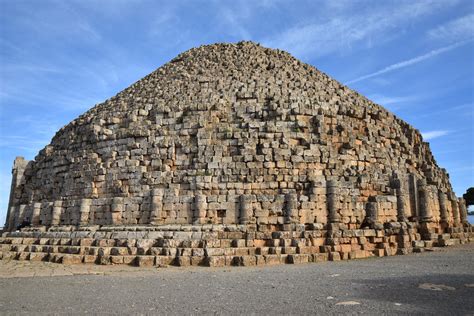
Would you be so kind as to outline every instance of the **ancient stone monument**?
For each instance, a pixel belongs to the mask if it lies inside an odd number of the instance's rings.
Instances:
[[[418,131],[383,108],[283,51],[264,48],[249,41],[235,44],[217,44],[191,49],[105,102],[96,106],[61,129],[33,161],[15,159],[6,228],[1,240],[1,257],[69,263],[85,262],[150,265],[247,265],[347,259],[398,254],[467,241],[474,237],[472,227],[467,223],[464,202],[453,193],[446,171],[438,167],[427,144]]]

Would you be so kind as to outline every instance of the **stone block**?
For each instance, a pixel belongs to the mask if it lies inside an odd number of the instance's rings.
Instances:
[[[265,260],[265,264],[269,265],[273,265],[282,263],[281,260],[282,256],[281,255],[273,254],[274,255],[268,254],[270,255],[264,255]]]
[[[330,252],[328,255],[328,260],[331,261],[340,261],[341,259],[341,254],[338,252]]]
[[[329,260],[329,254],[327,253],[314,253],[316,254],[312,254],[310,258],[312,259],[309,259],[313,262],[324,262]]]
[[[126,255],[122,256],[123,258],[123,263],[129,265],[134,265],[136,260],[136,256],[134,255]]]
[[[296,254],[297,252],[297,248],[299,249],[302,247],[283,247],[281,252],[284,254]]]
[[[265,255],[269,254],[269,249],[271,248],[267,247],[257,247],[256,251],[257,255]]]
[[[245,247],[246,247],[246,240],[244,239],[236,239],[232,240],[232,247],[240,248]]]
[[[191,257],[186,255],[182,256],[180,256],[175,258],[174,262],[177,266],[182,267],[186,267],[191,265]]]
[[[191,257],[190,258],[190,264],[193,266],[199,266],[204,265],[205,259],[205,257],[203,256],[193,256]]]
[[[155,258],[155,262],[157,266],[167,266],[171,264],[173,262],[174,258],[175,257],[169,256],[156,256]]]
[[[254,266],[257,264],[257,260],[256,256],[248,255],[244,255],[246,256],[242,256],[239,258],[238,265],[243,266]]]
[[[264,265],[266,264],[265,257],[264,255],[258,255],[254,256],[256,257],[256,265],[259,266]]]
[[[223,256],[224,254],[224,249],[225,247],[221,248],[206,248],[204,249],[206,258],[207,257],[218,256]]]
[[[420,248],[424,248],[425,246],[425,241],[421,240],[415,240],[413,241],[412,242],[412,246],[415,247]]]
[[[28,252],[21,252],[17,254],[16,259],[17,260],[21,261],[28,260],[29,254]]]
[[[206,257],[205,261],[205,265],[211,267],[224,267],[226,262],[225,257],[226,256],[213,256],[211,257]]]
[[[84,263],[96,263],[97,259],[97,256],[93,255],[84,255]]]
[[[32,261],[47,261],[48,257],[49,254],[45,253],[30,253],[29,256],[29,260]]]
[[[81,264],[83,261],[83,256],[79,255],[74,255],[66,254],[62,256],[62,259],[61,263],[68,265],[73,264]]]
[[[206,253],[204,249],[202,248],[193,248],[192,251],[192,256],[204,257],[206,254],[204,253]]]
[[[114,264],[122,264],[124,263],[124,259],[122,255],[111,255],[110,258],[111,263]]]
[[[233,248],[232,255],[237,256],[244,256],[249,255],[249,249],[247,248]]]
[[[137,265],[140,267],[150,267],[154,265],[155,263],[155,256],[142,256],[140,255],[136,257]]]
[[[128,249],[129,248],[123,247],[112,247],[110,250],[110,254],[113,256],[122,256],[127,255],[129,254]]]
[[[288,263],[293,264],[308,263],[310,260],[310,255],[306,254],[289,254],[287,258]]]
[[[110,255],[99,255],[97,260],[98,264],[103,265],[107,265],[111,264],[111,262]]]
[[[136,247],[141,248],[147,249],[152,247],[154,246],[156,242],[155,239],[138,239],[136,242]]]

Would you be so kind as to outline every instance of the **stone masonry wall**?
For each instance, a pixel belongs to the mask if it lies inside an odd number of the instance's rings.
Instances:
[[[438,167],[429,149],[419,132],[389,112],[312,67],[297,60],[284,51],[267,49],[248,41],[235,44],[218,44],[191,49],[110,99],[96,106],[61,129],[35,159],[24,166],[13,187],[6,227],[11,231],[22,223],[39,226],[77,225],[196,224],[244,224],[265,227],[295,223],[341,224],[351,229],[399,221],[420,221],[440,229],[467,224],[464,204],[454,196],[446,171]]]

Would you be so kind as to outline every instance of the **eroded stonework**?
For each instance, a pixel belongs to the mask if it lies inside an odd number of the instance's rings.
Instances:
[[[250,42],[241,42],[236,44],[217,44],[191,49],[110,99],[96,106],[61,129],[33,161],[15,160],[11,196],[6,226],[11,232],[22,224],[45,231],[55,227],[97,227],[187,225],[198,227],[208,224],[227,226],[242,224],[238,231],[282,231],[317,227],[325,231],[369,229],[383,230],[386,223],[403,223],[401,227],[417,229],[429,239],[432,234],[472,231],[467,221],[465,203],[453,193],[446,171],[438,167],[427,144],[418,131],[383,108],[285,52],[266,48]]]

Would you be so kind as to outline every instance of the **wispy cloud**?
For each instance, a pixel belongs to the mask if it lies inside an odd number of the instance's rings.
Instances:
[[[346,82],[346,84],[350,84],[358,82],[374,77],[397,70],[403,68],[411,66],[429,59],[441,54],[452,50],[472,42],[472,40],[467,40],[459,42],[437,49],[431,51],[425,54],[406,60],[390,65],[372,73],[362,76]]]
[[[404,103],[408,102],[412,102],[418,99],[418,97],[412,96],[408,96],[398,97],[388,96],[377,94],[372,94],[374,95],[369,95],[368,98],[376,103],[383,105],[390,105]]]
[[[423,97],[419,96],[391,96],[379,94],[371,94],[373,95],[368,95],[368,99],[372,100],[372,101],[385,107],[391,111],[395,112],[399,109],[403,107],[407,104],[412,104],[412,103],[417,101]]]
[[[18,129],[7,134],[2,130],[0,130],[0,152],[7,153],[13,152],[17,155],[25,156],[28,159],[33,159],[37,153],[49,143],[59,128],[68,121],[62,122],[47,115],[37,115],[34,117],[26,115],[23,117],[14,119],[7,124],[19,127]],[[5,120],[0,120],[0,125],[6,125]]]
[[[428,112],[417,116],[421,117],[427,117],[440,115],[444,115],[447,113],[453,114],[454,113],[458,115],[467,116],[474,116],[474,103],[465,103],[467,104],[463,104],[455,106],[446,105],[446,106],[439,110],[432,111],[428,111]]]
[[[424,141],[430,140],[444,136],[450,133],[450,131],[446,130],[433,130],[435,131],[422,132],[423,139],[426,140]]]
[[[155,14],[149,23],[148,30],[148,35],[151,37],[159,37],[165,34],[169,33],[169,31],[174,31],[173,28],[175,25],[179,25],[180,21],[179,15],[175,13],[176,8],[173,6],[167,6]]]
[[[264,3],[244,1],[242,2],[237,2],[231,6],[227,5],[223,5],[216,2],[217,6],[216,7],[217,12],[216,17],[216,21],[225,32],[234,37],[238,38],[240,40],[248,40],[252,39],[251,33],[246,26],[248,21],[258,9],[261,4],[265,8],[272,8],[268,2]]]
[[[64,73],[65,71],[64,69],[60,69],[56,67],[50,66],[33,65],[23,64],[9,64],[11,65],[6,65],[2,66],[2,70],[4,73],[11,72],[23,72],[36,73],[40,72],[53,73]]]
[[[329,18],[320,18],[316,21],[304,22],[293,26],[280,33],[263,40],[264,45],[272,47],[285,49],[300,58],[308,56],[321,56],[336,52],[350,52],[355,46],[370,47],[376,43],[381,43],[400,34],[400,30],[406,28],[413,20],[440,10],[440,9],[454,5],[455,1],[448,2],[432,1],[399,2],[396,10],[381,6],[375,6],[365,11],[353,1],[337,7]]]
[[[227,8],[222,8],[221,11],[222,17],[224,22],[228,25],[229,29],[230,32],[237,36],[241,39],[245,40],[251,39],[250,33],[248,31],[240,21],[240,19],[236,12]]]
[[[474,171],[474,166],[472,165],[468,166],[462,166],[454,168],[450,168],[449,171],[451,173],[459,172]]]
[[[474,37],[474,14],[469,14],[446,23],[428,31],[428,37],[434,39],[438,39],[450,41],[459,41],[468,39]]]
[[[63,40],[64,41],[79,41],[84,43],[91,42],[98,42],[102,40],[102,36],[98,30],[91,22],[75,9],[73,5],[66,1],[57,1],[53,2],[45,3],[45,5],[33,12],[30,6],[23,4],[19,4],[17,10],[22,15],[15,21],[20,28],[25,28],[39,37],[47,33],[49,37]],[[28,12],[27,15],[23,15],[24,12]],[[49,14],[44,14],[46,12]]]

